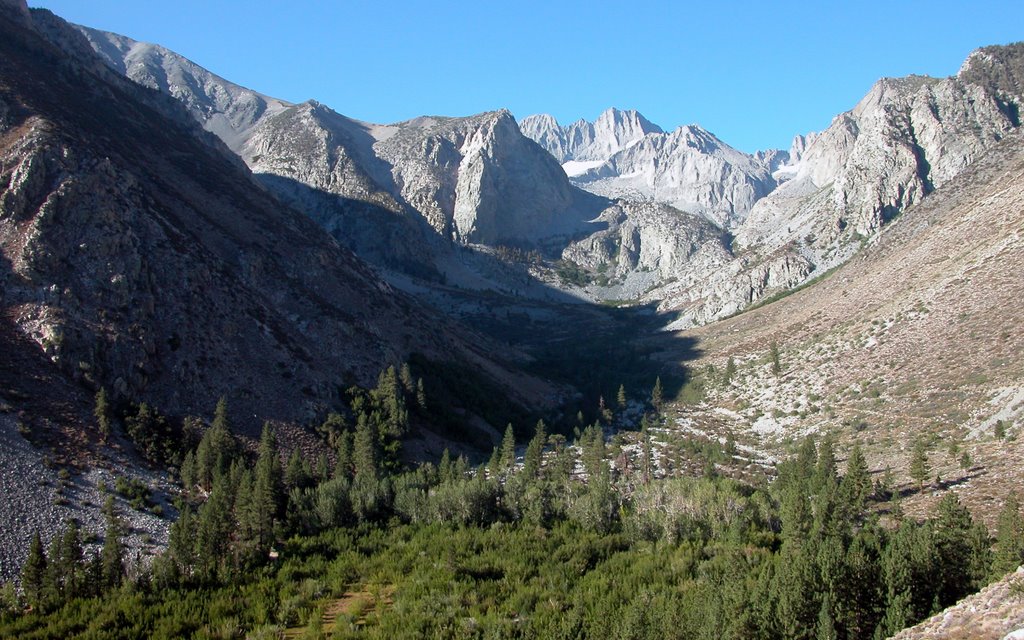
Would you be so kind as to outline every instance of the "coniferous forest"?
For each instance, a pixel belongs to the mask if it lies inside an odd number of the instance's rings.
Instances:
[[[998,541],[949,492],[929,519],[920,522],[904,517],[889,487],[871,480],[863,455],[854,447],[840,475],[832,439],[805,439],[769,485],[755,486],[719,474],[710,463],[701,475],[653,474],[649,427],[659,424],[658,402],[648,404],[640,432],[640,462],[632,468],[611,465],[613,443],[600,421],[575,431],[572,442],[538,422],[524,449],[518,448],[511,424],[488,461],[473,467],[461,455],[411,468],[401,462],[401,439],[414,415],[429,410],[423,384],[392,368],[382,374],[375,390],[350,390],[351,413],[328,415],[317,431],[335,454],[310,461],[297,450],[282,452],[271,426],[266,426],[255,452],[246,452],[232,430],[229,406],[222,400],[203,435],[181,454],[149,440],[136,445],[160,461],[177,460],[182,489],[167,551],[150,563],[129,563],[120,540],[122,523],[112,500],[105,507],[107,526],[101,550],[87,554],[74,522],[46,548],[37,535],[21,575],[22,593],[4,590],[0,636],[24,638],[334,637],[625,638],[883,638],[952,604],[1023,561],[1019,504],[1011,500],[1001,517]],[[109,407],[97,397],[97,422],[106,431]],[[881,510],[888,512],[895,527],[880,526]],[[132,407],[123,423],[130,436]]]

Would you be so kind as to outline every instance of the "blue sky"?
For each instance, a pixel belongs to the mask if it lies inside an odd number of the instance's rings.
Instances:
[[[1018,3],[989,1],[961,2],[705,2],[572,2],[559,0],[507,2],[423,2],[249,1],[29,0],[30,6],[46,7],[68,20],[166,46],[236,83],[291,102],[314,98],[351,117],[374,122],[392,122],[422,115],[464,115],[506,107],[519,118],[538,112],[552,113],[563,124],[581,117],[591,120],[607,107],[634,108],[666,129],[697,122],[742,151],[788,146],[792,135],[825,128],[833,116],[852,107],[878,77],[915,73],[937,76],[953,75],[966,55],[978,46],[1024,40],[1024,21]]]

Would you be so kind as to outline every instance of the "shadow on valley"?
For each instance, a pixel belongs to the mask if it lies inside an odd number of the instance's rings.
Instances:
[[[515,260],[502,259],[500,251],[490,252],[454,244],[439,235],[416,213],[397,213],[380,204],[338,196],[280,176],[261,174],[258,179],[287,203],[310,216],[341,243],[371,263],[419,280],[407,288],[424,304],[461,323],[467,330],[479,333],[527,355],[527,363],[506,363],[576,391],[553,419],[554,428],[568,433],[599,418],[601,401],[613,408],[620,385],[632,401],[649,401],[656,382],[660,380],[663,398],[673,400],[691,378],[684,364],[699,355],[695,340],[661,331],[675,316],[657,313],[655,304],[621,307],[588,303],[531,275],[528,268],[543,253],[551,260],[561,251],[503,247]],[[518,411],[500,422],[513,421],[516,431],[524,436],[532,435],[532,422]],[[479,386],[467,384],[464,372],[448,377],[461,393]],[[465,286],[459,282],[468,273],[494,286]],[[494,409],[478,412],[499,429]],[[445,266],[436,267],[439,257]]]
[[[614,407],[620,385],[631,401],[649,402],[653,389],[660,379],[664,400],[674,400],[692,377],[685,363],[701,355],[694,339],[660,331],[675,317],[656,313],[654,304],[629,307],[614,307],[584,303],[553,303],[498,295],[493,292],[468,292],[460,292],[464,298],[477,298],[477,306],[463,306],[456,314],[461,321],[471,328],[527,354],[530,358],[523,368],[531,374],[574,388],[577,394],[562,408],[561,419],[555,426],[569,432],[575,426],[582,426],[577,416],[583,414],[582,424],[589,424],[598,418],[602,401],[609,407]]]

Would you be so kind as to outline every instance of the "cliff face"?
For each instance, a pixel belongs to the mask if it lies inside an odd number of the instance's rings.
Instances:
[[[853,110],[837,117],[829,128],[808,143],[790,170],[794,177],[755,205],[746,222],[736,232],[737,246],[778,248],[794,241],[814,252],[816,262],[840,262],[855,248],[859,237],[871,235],[884,224],[963,171],[972,161],[1019,125],[1019,110],[1024,98],[1018,78],[1024,65],[1024,48],[1020,45],[982,49],[970,56],[956,76],[943,79],[919,77],[880,80]]]

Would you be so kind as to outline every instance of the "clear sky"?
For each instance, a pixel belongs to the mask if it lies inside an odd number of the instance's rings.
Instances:
[[[231,81],[272,96],[296,102],[314,98],[350,117],[373,122],[392,122],[426,114],[459,116],[506,107],[518,118],[537,112],[552,113],[563,125],[581,117],[591,120],[607,107],[634,108],[665,129],[696,122],[743,151],[788,146],[793,135],[826,128],[833,116],[852,107],[878,77],[911,74],[950,76],[974,47],[1024,40],[1024,15],[1018,2],[992,1],[774,2],[596,1],[585,2],[550,0],[432,2],[277,0],[29,0],[30,6],[46,7],[68,20],[166,46]]]

